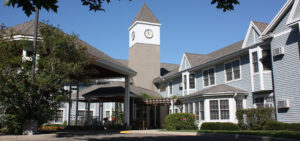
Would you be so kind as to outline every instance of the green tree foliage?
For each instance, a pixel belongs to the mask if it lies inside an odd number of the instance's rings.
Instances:
[[[37,7],[39,9],[44,9],[48,11],[52,11],[57,12],[58,6],[57,4],[58,0],[6,0],[5,3],[5,5],[15,7],[21,7],[27,16],[30,16],[34,11],[35,13],[35,7]],[[103,9],[103,3],[109,3],[112,1],[110,0],[81,0],[83,6],[88,6],[90,11],[105,11],[105,9]],[[221,9],[225,12],[229,10],[229,11],[234,10],[234,5],[238,5],[240,1],[236,0],[212,0],[211,2],[212,6],[213,4],[217,4],[216,8]],[[130,1],[132,0],[128,0]]]
[[[70,83],[71,78],[78,78],[84,73],[83,69],[89,62],[88,56],[84,52],[86,48],[77,44],[78,38],[74,35],[67,35],[57,28],[43,24],[44,25],[40,29],[40,34],[41,38],[38,43],[37,50],[38,56],[34,81],[32,81],[32,75],[31,71],[32,61],[22,58],[23,50],[32,50],[32,41],[26,40],[13,40],[13,34],[8,34],[4,28],[1,29],[0,36],[0,103],[4,120],[4,126],[8,128],[8,132],[17,134],[21,133],[24,122],[27,119],[33,119],[38,121],[40,125],[52,119],[55,113],[62,103],[68,101],[67,93],[64,89],[65,84]]]

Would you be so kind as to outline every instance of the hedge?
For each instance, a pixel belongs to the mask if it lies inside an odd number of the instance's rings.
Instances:
[[[272,115],[274,111],[273,110],[275,109],[269,108],[259,108],[257,109],[245,109],[239,110],[236,112],[236,116],[238,120],[238,124],[241,129],[262,130],[267,121],[273,120],[273,116]]]
[[[165,118],[165,128],[168,130],[189,130],[196,129],[195,120],[195,115],[190,113],[177,113],[169,115]]]
[[[296,131],[300,131],[300,123],[285,123],[272,120],[273,121],[270,121],[266,122],[266,123],[263,128],[265,130],[287,130]]]
[[[239,130],[239,129],[238,125],[233,123],[227,122],[223,123],[219,122],[206,122],[201,125],[201,130]]]

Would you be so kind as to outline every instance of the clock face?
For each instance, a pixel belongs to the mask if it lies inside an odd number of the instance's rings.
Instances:
[[[151,39],[153,36],[153,31],[149,29],[147,29],[147,31],[146,29],[144,33],[146,38]]]
[[[135,33],[134,30],[131,34],[132,41],[134,41],[135,37]]]

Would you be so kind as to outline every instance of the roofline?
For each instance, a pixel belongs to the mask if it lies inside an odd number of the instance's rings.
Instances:
[[[112,70],[113,70],[124,75],[131,76],[131,77],[136,75],[138,73],[132,70],[116,64],[112,63],[102,59],[98,59],[98,60],[94,62],[95,65],[106,68]]]
[[[159,23],[155,23],[143,21],[135,21],[134,23],[129,26],[128,30],[131,30],[135,25],[139,23],[151,25],[159,26],[163,25]]]
[[[233,96],[237,94],[238,95],[247,95],[250,93],[246,92],[240,92],[229,91],[225,92],[221,92],[209,93],[197,94],[188,96],[190,95],[188,95],[185,97],[178,98],[181,100],[183,100],[195,97],[208,97],[223,96]]]
[[[250,35],[250,32],[252,28],[258,32],[260,36],[261,34],[261,32],[254,23],[253,20],[251,20],[249,26],[244,40],[242,46],[242,48],[246,48],[247,46],[246,45]]]
[[[285,4],[276,15],[270,23],[266,28],[262,34],[260,36],[261,39],[267,39],[262,36],[266,36],[270,30],[274,29],[273,28],[279,21],[283,16],[287,9],[291,7],[292,6],[291,4],[295,1],[293,0],[288,0]]]
[[[262,41],[260,42],[259,42],[248,47],[244,48],[243,48],[240,50],[224,56],[218,58],[210,61],[203,64],[201,64],[191,68],[178,72],[169,76],[159,78],[158,80],[154,80],[154,83],[158,83],[162,80],[164,81],[174,77],[181,74],[184,71],[194,71],[216,63],[220,61],[228,58],[233,56],[240,55],[244,53],[248,52],[249,49],[254,48],[257,46],[262,45],[263,45],[269,42],[270,41]]]

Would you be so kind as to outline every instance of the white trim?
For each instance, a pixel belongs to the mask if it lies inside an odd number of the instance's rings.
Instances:
[[[262,50],[263,50],[259,45],[258,47],[258,64],[259,68],[260,82],[260,90],[264,90],[264,84],[263,69],[263,64],[260,60],[262,59]]]
[[[254,78],[253,64],[252,66],[253,62],[252,59],[253,61],[252,57],[253,59],[252,54],[252,53],[254,49],[249,49],[249,56],[250,64],[248,65],[250,65],[249,69],[250,67],[250,72],[251,78],[250,76],[251,82],[251,89],[253,93],[254,89],[254,79],[253,76]]]
[[[174,94],[173,84],[173,80],[169,80],[171,81],[168,81],[168,97],[175,95]],[[171,88],[172,86],[172,93],[170,93],[170,83],[172,83]]]
[[[58,110],[62,110],[63,111],[62,116],[62,122],[56,122],[55,117],[56,119],[56,114],[54,117],[53,123],[56,124],[63,124],[65,120],[65,108],[58,108]]]
[[[286,11],[287,10],[289,9],[291,5],[294,1],[295,0],[288,0],[280,10],[270,23],[266,28],[264,31],[260,36],[261,39],[263,39],[263,36],[267,35],[272,29],[280,20]]]
[[[188,79],[189,85],[188,89],[189,91],[192,90],[196,90],[196,73],[194,72],[189,72],[189,76]],[[194,74],[194,88],[190,88],[190,75],[193,74]]]
[[[292,8],[289,16],[286,24],[289,25],[291,25],[296,22],[300,20],[300,17],[295,19],[294,20],[297,8],[300,8],[298,7],[299,3],[299,0],[295,0],[295,1]]]
[[[224,73],[225,79],[224,77],[225,83],[235,82],[236,81],[242,80],[242,72],[241,61],[241,57],[237,58],[239,59],[233,59],[229,61],[224,62]],[[226,68],[225,65],[229,63],[234,63],[232,62],[236,61],[239,60],[240,75],[240,78],[236,79],[234,79],[233,65],[232,68],[232,80],[228,81],[227,80]]]
[[[179,71],[183,71],[182,65],[184,64],[182,63],[186,63],[183,61],[186,60],[189,66],[190,67],[183,69],[185,70],[189,68],[191,68],[191,66],[187,58],[185,52],[183,55],[179,69]],[[184,59],[184,58],[185,58],[186,59]]]
[[[217,66],[212,66],[214,67],[210,67],[206,69],[203,69],[202,74],[202,82],[203,88],[207,88],[213,86],[217,85],[216,84],[216,68],[215,67]],[[208,80],[209,81],[208,84],[209,82],[208,86],[205,86],[204,81],[204,74],[203,76],[204,71],[206,71],[210,69],[214,68],[212,69],[214,69],[214,82],[215,82],[212,86],[210,83],[210,77],[208,76],[209,77]],[[209,74],[209,71],[208,72]]]
[[[144,24],[158,26],[159,26],[163,25],[159,23],[155,23],[143,21],[136,21],[130,26],[129,26],[128,30],[131,30],[135,25],[141,23],[139,24]]]
[[[250,22],[245,38],[242,46],[242,48],[248,47],[246,45],[247,43],[252,30],[252,29],[257,31],[260,36],[261,34],[261,32],[254,23],[255,22],[251,21]],[[256,42],[255,34],[253,34],[254,38],[254,44],[258,42]]]
[[[187,72],[183,72],[182,75],[182,88],[183,86],[182,90],[183,96],[185,96],[185,92],[186,90],[186,95],[190,94],[189,93],[189,82],[188,84],[189,80],[189,72],[185,71]],[[184,86],[184,76],[186,76],[186,89]]]

